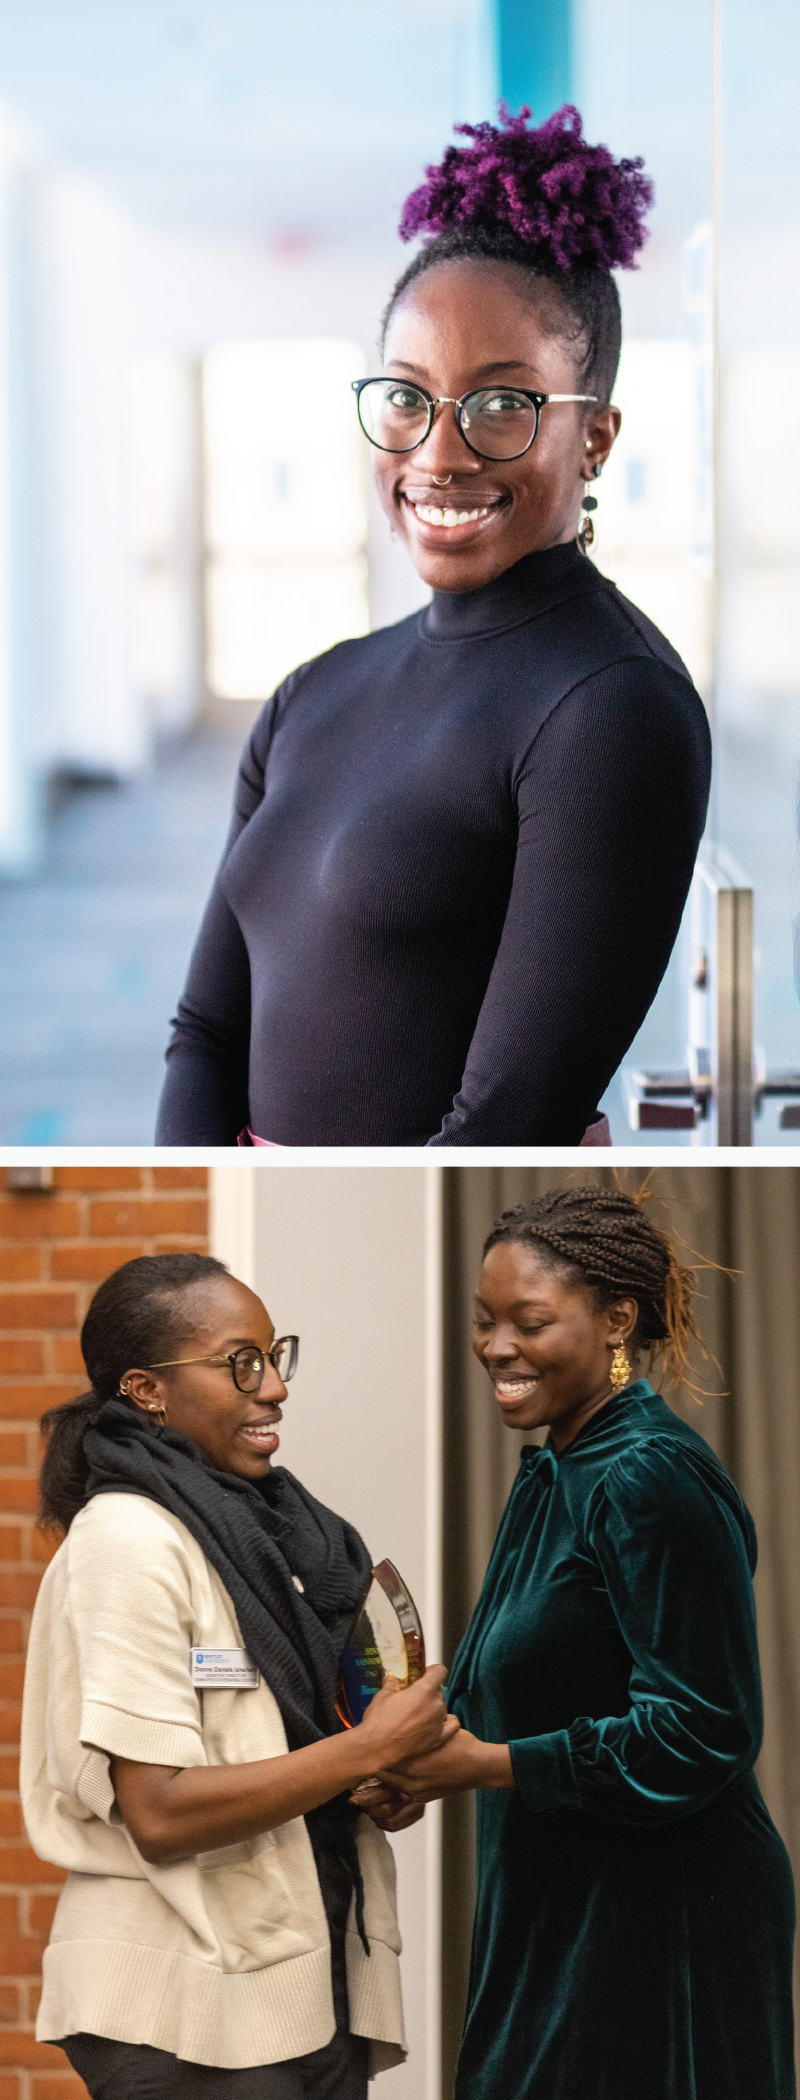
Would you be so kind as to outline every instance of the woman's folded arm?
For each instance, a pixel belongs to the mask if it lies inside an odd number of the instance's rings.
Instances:
[[[166,1864],[195,1853],[236,1844],[307,1813],[342,1792],[355,1787],[370,1771],[354,1730],[273,1758],[236,1765],[174,1769],[113,1756],[111,1760],[111,1781],[122,1818],[142,1857],[152,1864]]]
[[[624,1455],[611,1469],[595,1506],[588,1535],[631,1659],[628,1711],[621,1715],[578,1717],[568,1729],[509,1744],[517,1788],[532,1811],[571,1806],[617,1822],[639,1824],[676,1820],[708,1805],[751,1770],[761,1744],[762,1710],[752,1579],[753,1546],[742,1504],[713,1463],[657,1437]]]
[[[537,735],[517,781],[519,840],[513,883],[500,944],[467,1058],[461,1090],[430,1145],[577,1143],[650,1007],[674,946],[704,825],[710,780],[710,744],[702,705],[685,678],[657,663],[636,657],[587,680],[560,702]]]
[[[196,1766],[179,1769],[112,1756],[110,1766],[116,1800],[124,1822],[140,1853],[152,1864],[162,1864],[203,1851],[239,1843],[309,1812],[343,1793],[357,1788],[383,1765],[404,1754],[429,1750],[458,1735],[459,1721],[446,1713],[441,1692],[444,1668],[430,1665],[421,1679],[403,1689],[389,1677],[357,1726],[280,1755],[234,1765]]]

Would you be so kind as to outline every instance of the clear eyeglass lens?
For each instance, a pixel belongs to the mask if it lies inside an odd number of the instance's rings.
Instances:
[[[519,456],[528,449],[535,435],[537,422],[535,406],[523,395],[512,390],[494,388],[472,392],[464,398],[461,413],[462,430],[472,446],[485,458],[509,459]]]
[[[258,1390],[261,1384],[265,1367],[265,1359],[262,1353],[254,1349],[242,1349],[236,1352],[233,1363],[235,1382],[239,1391],[248,1392]]]
[[[280,1378],[286,1383],[291,1379],[296,1368],[298,1351],[298,1340],[295,1335],[279,1338],[270,1353],[270,1358]]]
[[[425,435],[429,417],[429,407],[426,398],[415,386],[391,380],[376,380],[364,387],[359,397],[359,413],[362,426],[369,439],[381,449],[398,452],[412,449]]]

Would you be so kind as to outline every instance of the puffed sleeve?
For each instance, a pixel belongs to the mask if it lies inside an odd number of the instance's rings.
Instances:
[[[752,1768],[762,1740],[762,1708],[752,1576],[756,1556],[752,1520],[713,1455],[657,1436],[616,1460],[590,1506],[586,1535],[631,1659],[628,1712],[620,1715],[579,1717],[567,1730],[510,1744],[516,1786],[531,1811],[571,1806],[620,1823],[643,1824],[678,1819],[706,1806]]]

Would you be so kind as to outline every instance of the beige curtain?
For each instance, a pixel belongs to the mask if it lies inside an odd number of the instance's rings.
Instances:
[[[758,1774],[769,1808],[787,1844],[800,1886],[800,1223],[800,1168],[678,1166],[618,1176],[631,1192],[646,1178],[653,1193],[653,1222],[670,1225],[693,1251],[737,1273],[733,1278],[711,1270],[701,1277],[700,1326],[721,1370],[697,1361],[697,1376],[717,1392],[701,1406],[667,1391],[668,1401],[706,1437],[732,1474],[755,1519],[760,1546],[756,1587],[765,1705],[765,1738]],[[500,1212],[549,1188],[579,1181],[613,1185],[612,1168],[557,1169],[447,1166],[444,1173],[445,1377],[444,1604],[445,1661],[449,1661],[475,1603],[501,1512],[517,1468],[520,1438],[497,1421],[487,1383],[470,1348],[471,1301],[485,1235]],[[463,2011],[474,1895],[473,1802],[469,1797],[444,1804],[443,2095],[450,2100]]]

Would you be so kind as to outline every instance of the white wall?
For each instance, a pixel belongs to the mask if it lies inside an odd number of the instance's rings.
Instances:
[[[300,1366],[285,1408],[280,1458],[314,1493],[358,1525],[376,1561],[387,1555],[400,1567],[422,1613],[429,1661],[439,1658],[441,1535],[440,1205],[441,1171],[438,1167],[289,1167],[250,1161],[212,1168],[212,1247],[262,1296],[278,1329],[301,1335]],[[380,2093],[388,2100],[439,2100],[440,1846],[439,1815],[434,1807],[420,1824],[395,1839],[404,1948],[403,1981],[410,2054],[406,2064],[381,2078]]]
[[[193,722],[204,687],[204,614],[201,585],[202,537],[202,475],[199,436],[201,417],[201,373],[199,365],[187,358],[155,352],[133,359],[128,372],[130,517],[133,620],[133,681],[155,727],[162,732],[181,732]]]
[[[131,623],[131,510],[128,459],[128,362],[139,305],[138,284],[142,268],[141,241],[135,224],[102,189],[78,174],[63,172],[44,179],[41,267],[52,342],[48,371],[47,406],[52,429],[48,502],[56,569],[55,604],[49,608],[58,639],[49,759],[58,763],[125,774],[143,763],[148,745],[146,718],[133,679]]]
[[[186,378],[220,341],[307,337],[361,339],[371,359],[379,313],[404,254],[390,238],[378,251],[312,249],[295,259],[250,241],[164,234],[138,221],[93,180],[47,161],[9,121],[7,141],[0,106],[0,865],[22,870],[41,844],[36,797],[49,770],[61,767],[126,776],[147,762],[157,730],[187,726],[202,695],[196,546],[186,548],[167,574],[142,571],[141,488],[131,458],[137,379],[156,366]],[[400,618],[429,598],[371,498],[369,532],[369,601],[372,626]],[[200,470],[198,457],[177,463],[176,490],[179,501]],[[179,403],[172,450],[200,437]],[[141,612],[143,576],[149,595],[143,647]]]

